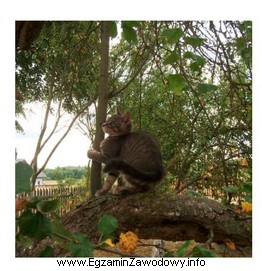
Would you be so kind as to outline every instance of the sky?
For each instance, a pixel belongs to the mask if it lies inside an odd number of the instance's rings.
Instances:
[[[35,103],[26,106],[27,110],[26,118],[21,116],[16,118],[24,130],[24,133],[16,133],[15,145],[18,159],[25,159],[29,164],[33,157],[40,132],[41,126],[43,122],[43,118],[45,113],[43,105],[39,103]],[[90,141],[87,136],[83,135],[77,128],[72,127],[71,131],[68,134],[56,150],[45,168],[52,168],[68,166],[86,166],[88,162],[87,151],[90,145]],[[41,166],[57,141],[63,133],[68,125],[68,120],[70,119],[70,115],[66,115],[62,120],[59,131],[54,136],[52,140],[44,147],[43,152],[39,157],[38,166]],[[50,115],[47,129],[47,133],[52,128],[55,118]]]

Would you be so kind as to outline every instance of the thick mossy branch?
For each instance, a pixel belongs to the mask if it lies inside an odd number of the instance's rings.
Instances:
[[[96,198],[92,198],[67,215],[63,220],[65,227],[72,232],[77,232],[86,233],[89,237],[95,241],[98,237],[97,225],[100,217],[105,214],[114,216],[118,219],[119,225],[119,231],[124,232],[130,230],[136,232],[141,239],[160,239],[173,241],[177,241],[193,239],[198,242],[206,242],[209,238],[209,233],[211,229],[214,234],[213,241],[218,242],[222,242],[228,238],[238,245],[251,245],[252,238],[251,234],[248,230],[251,224],[251,218],[247,218],[236,213],[230,209],[212,200],[185,195],[181,196],[166,195],[153,193],[146,193],[127,196],[118,196],[108,195]]]

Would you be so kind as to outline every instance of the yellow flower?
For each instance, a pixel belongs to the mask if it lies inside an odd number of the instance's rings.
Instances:
[[[136,249],[138,240],[138,236],[134,233],[130,231],[129,231],[125,233],[126,234],[122,233],[120,234],[119,247],[123,250],[128,253],[132,253]]]
[[[242,208],[242,212],[251,212],[252,210],[252,204],[251,204],[247,202],[242,202],[241,204]]]
[[[111,247],[115,247],[115,244],[113,244],[111,239],[107,239],[103,242],[105,243],[109,246]]]
[[[244,167],[248,167],[248,162],[246,158],[239,157],[238,159],[237,159],[240,165]]]

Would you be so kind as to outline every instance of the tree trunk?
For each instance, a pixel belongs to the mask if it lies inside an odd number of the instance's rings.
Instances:
[[[117,218],[118,222],[118,232],[114,232],[117,238],[121,232],[134,231],[140,239],[156,239],[175,242],[194,239],[196,242],[205,243],[215,242],[219,243],[233,242],[239,250],[247,249],[249,255],[251,254],[252,242],[252,236],[249,230],[251,227],[251,220],[250,216],[241,215],[221,204],[215,201],[203,198],[185,195],[174,196],[148,192],[125,196],[121,196],[107,195],[91,199],[66,215],[62,220],[66,229],[73,233],[79,232],[86,235],[95,245],[98,242],[100,235],[98,231],[98,222],[102,215],[111,215]],[[54,251],[53,256],[58,257],[62,257],[69,256],[68,250],[54,244],[54,240],[46,238],[31,249],[23,256],[30,257],[38,257],[43,250],[48,244],[54,246]]]
[[[107,112],[108,94],[108,78],[109,56],[109,30],[110,22],[101,22],[101,58],[100,73],[100,77],[98,95],[98,103],[96,115],[96,130],[94,144],[93,149],[100,150],[99,144],[104,138],[104,134],[101,128],[101,123],[105,121]],[[91,195],[94,195],[97,190],[101,188],[101,164],[95,161],[92,161],[91,172]]]
[[[212,241],[217,242],[225,242],[228,238],[237,245],[244,246],[250,246],[252,241],[252,236],[248,229],[251,224],[251,218],[237,213],[223,205],[215,201],[206,198],[202,198],[184,195],[180,196],[171,196],[155,193],[138,194],[127,196],[120,196],[108,195],[91,199],[66,216],[63,220],[65,227],[72,232],[80,232],[88,235],[94,242],[99,238],[97,227],[99,218],[105,214],[115,216],[118,220],[120,232],[132,231],[137,233],[140,239],[157,239],[169,241],[178,241],[194,239],[195,241],[204,243],[208,240],[212,230],[214,236]]]

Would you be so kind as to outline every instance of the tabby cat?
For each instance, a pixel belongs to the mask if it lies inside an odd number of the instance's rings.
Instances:
[[[164,174],[164,170],[162,164],[162,157],[159,146],[152,136],[144,132],[131,132],[132,128],[131,117],[129,112],[122,115],[118,110],[118,113],[108,118],[106,122],[102,124],[103,131],[110,135],[100,143],[100,149],[101,153],[91,148],[88,152],[88,156],[89,158],[105,164],[103,171],[109,174],[108,175],[101,190],[97,191],[96,196],[99,196],[107,193],[112,187],[115,181],[121,176],[125,182],[128,182],[132,186],[116,186],[114,193],[117,194],[131,194],[139,192],[144,192],[150,189],[152,185],[162,180]]]

